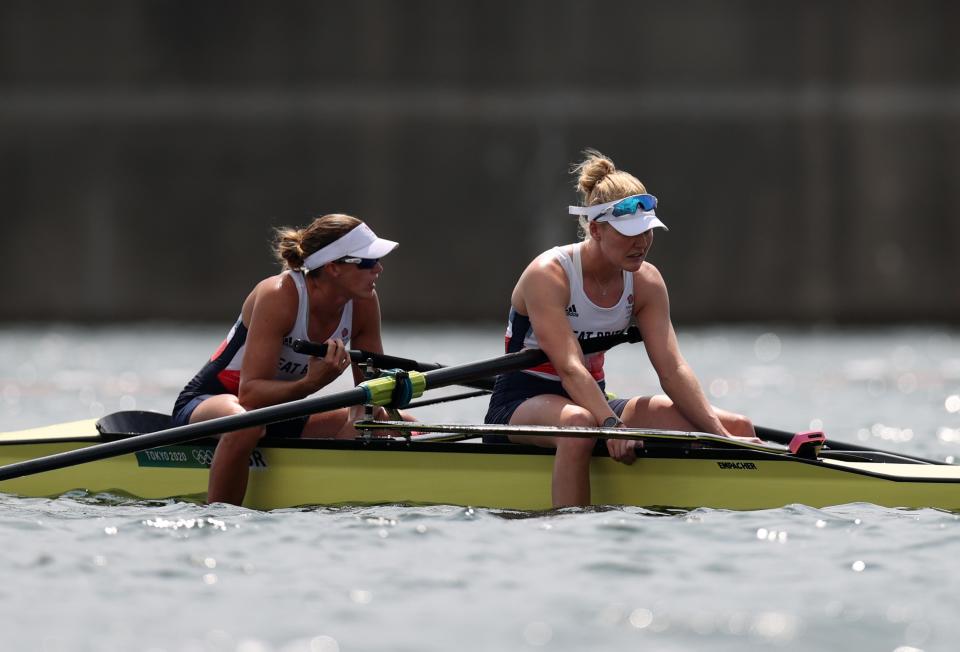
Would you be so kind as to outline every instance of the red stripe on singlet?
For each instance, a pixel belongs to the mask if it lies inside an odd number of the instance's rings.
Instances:
[[[588,370],[593,378],[598,381],[605,380],[604,370],[605,352],[600,352],[587,357],[586,364]],[[549,361],[538,366],[530,368],[526,371],[548,374],[559,377],[557,370]],[[509,352],[509,338],[505,338],[506,348]]]
[[[221,371],[217,374],[217,378],[227,391],[238,396],[240,380],[240,371],[226,369]]]
[[[228,339],[224,339],[209,360],[213,360],[217,359],[227,346],[230,340]]]

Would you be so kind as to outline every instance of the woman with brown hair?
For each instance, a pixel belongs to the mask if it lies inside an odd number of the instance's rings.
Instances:
[[[655,213],[657,200],[632,174],[616,169],[612,161],[595,150],[587,150],[585,160],[574,168],[583,205],[570,207],[570,214],[579,215],[583,241],[545,251],[528,265],[513,290],[506,334],[507,352],[540,347],[550,360],[537,368],[498,376],[486,418],[486,423],[616,427],[620,426],[702,431],[721,435],[754,437],[753,426],[747,418],[711,407],[695,375],[681,355],[670,318],[668,292],[662,275],[646,259],[653,242],[653,228],[667,228]],[[640,329],[647,352],[666,395],[608,400],[604,393],[603,352],[583,356],[577,340],[625,330],[633,321]],[[596,441],[584,438],[510,436],[510,441],[556,448],[552,491],[554,507],[590,504],[589,465]],[[627,465],[636,460],[635,441],[610,439],[605,443],[611,457]]]
[[[331,383],[350,366],[347,345],[382,354],[380,309],[375,283],[383,268],[379,260],[396,248],[399,243],[379,238],[361,220],[341,213],[319,217],[304,229],[277,229],[274,252],[285,270],[258,283],[247,297],[237,320],[210,360],[180,393],[173,412],[174,425],[185,425],[303,398]],[[207,501],[240,504],[247,488],[249,457],[263,435],[298,437],[354,437],[352,410],[341,409],[283,422],[226,433],[220,437],[212,462]],[[298,353],[291,348],[295,338],[327,343],[327,353],[322,359]],[[353,366],[354,382],[362,381],[362,372]]]

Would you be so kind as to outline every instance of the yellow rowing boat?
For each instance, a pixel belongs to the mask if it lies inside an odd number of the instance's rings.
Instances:
[[[930,507],[960,511],[960,466],[869,450],[831,450],[829,442],[817,455],[805,457],[779,445],[743,446],[711,436],[657,431],[630,431],[629,436],[645,441],[636,463],[628,466],[614,462],[599,449],[591,465],[592,496],[594,504],[689,508],[704,507],[744,510],[771,508],[797,503],[818,507],[854,502],[867,502],[890,507]],[[480,426],[432,426],[413,424],[416,429],[442,433],[444,440],[428,435],[399,435],[390,438],[326,439],[264,439],[250,458],[250,481],[244,505],[263,510],[310,505],[376,504],[450,504],[526,510],[549,509],[553,457],[551,449],[519,445],[482,443],[477,436],[491,429]],[[75,490],[119,493],[146,499],[178,497],[204,498],[215,440],[201,440],[135,452],[0,481],[0,491],[25,496],[57,496]],[[168,416],[146,412],[130,412],[107,416],[99,422],[88,420],[0,434],[0,466],[89,447],[143,432],[164,430]]]

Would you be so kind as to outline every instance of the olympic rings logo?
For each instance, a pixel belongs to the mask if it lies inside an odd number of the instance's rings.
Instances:
[[[213,449],[196,447],[192,449],[191,453],[194,460],[200,465],[207,468],[211,467],[214,454]],[[249,466],[252,468],[265,468],[269,465],[259,449],[255,449],[250,456]]]
[[[211,467],[213,456],[213,451],[205,448],[193,448],[192,454],[196,462],[206,467]]]

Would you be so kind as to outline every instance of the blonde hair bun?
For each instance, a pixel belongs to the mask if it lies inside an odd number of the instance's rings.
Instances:
[[[589,197],[604,179],[615,172],[616,168],[612,160],[596,150],[588,149],[583,152],[586,159],[573,167],[573,172],[578,175],[576,186],[578,190],[584,198]]]
[[[616,168],[612,160],[595,149],[587,149],[583,151],[584,160],[571,167],[571,173],[577,177],[576,187],[581,197],[581,206],[591,206],[621,199],[632,195],[647,193],[646,186],[630,173]],[[589,238],[588,219],[582,215],[579,221],[581,238]]]
[[[571,171],[577,178],[576,186],[581,196],[582,206],[588,206],[611,201],[635,194],[646,193],[645,185],[629,173],[622,170],[618,170],[611,159],[595,149],[588,149],[583,152],[585,159],[572,167]]]
[[[287,269],[294,270],[301,269],[304,264],[304,259],[313,253],[338,239],[357,226],[362,223],[358,218],[343,214],[328,214],[313,220],[311,224],[303,228],[282,227],[275,229],[273,242],[275,258]]]

